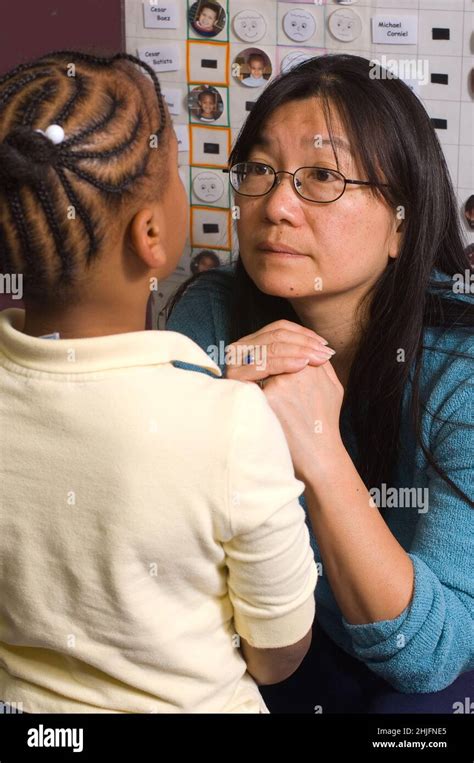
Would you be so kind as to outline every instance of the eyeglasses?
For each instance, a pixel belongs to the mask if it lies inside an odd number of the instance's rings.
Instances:
[[[268,194],[279,181],[278,175],[287,174],[292,177],[294,189],[303,199],[316,203],[330,203],[340,198],[346,189],[347,184],[388,187],[387,184],[348,179],[338,171],[321,167],[301,167],[292,173],[287,171],[276,171],[269,165],[259,162],[248,161],[235,164],[229,169],[224,171],[229,173],[230,183],[234,191],[244,196],[256,197]]]

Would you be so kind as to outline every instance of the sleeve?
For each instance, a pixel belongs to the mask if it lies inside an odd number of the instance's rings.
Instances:
[[[297,499],[304,489],[304,483],[296,479],[287,442],[279,422],[261,390],[255,384],[236,383],[239,388],[232,425],[233,429],[228,466],[228,518],[229,536],[223,543],[228,570],[228,591],[234,610],[235,630],[251,645],[258,648],[275,648],[291,645],[303,638],[311,627],[315,612],[314,590],[317,582],[317,573],[303,510]]]
[[[431,451],[438,465],[470,500],[465,500],[430,467],[429,472],[427,511],[420,516],[409,554],[414,566],[414,595],[408,607],[394,620],[361,625],[350,624],[343,619],[344,626],[351,637],[355,653],[374,671],[400,691],[407,693],[426,693],[439,691],[447,687],[463,672],[474,669],[474,511],[472,505],[474,481],[473,476],[474,452],[474,383],[465,380],[448,399],[436,415],[436,432],[431,439]]]
[[[232,274],[223,268],[223,270],[209,271],[199,277],[191,283],[173,309],[166,323],[166,330],[174,331],[184,334],[198,344],[216,363],[224,374],[225,368],[225,346],[228,341],[230,304],[230,293]],[[180,368],[199,371],[214,377],[212,373],[200,367],[179,361],[175,361],[173,365]]]

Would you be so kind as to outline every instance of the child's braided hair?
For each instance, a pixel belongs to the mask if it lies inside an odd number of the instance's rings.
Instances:
[[[123,203],[135,200],[141,191],[156,199],[167,180],[162,149],[167,139],[167,114],[157,77],[152,68],[133,55],[122,53],[109,57],[99,57],[76,51],[57,51],[17,67],[0,78],[0,273],[23,273],[25,294],[30,300],[71,299],[78,271],[91,263],[99,251],[108,225],[113,224],[109,213],[119,214]],[[64,128],[65,140],[56,145],[39,131],[54,123]],[[147,184],[152,156],[160,171],[160,188]],[[150,75],[156,95],[157,103],[150,96],[150,84],[136,69],[137,64]]]

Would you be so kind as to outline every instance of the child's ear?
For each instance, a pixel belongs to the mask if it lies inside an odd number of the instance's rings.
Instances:
[[[158,206],[150,205],[135,214],[131,221],[129,231],[130,239],[130,243],[137,256],[150,268],[155,270],[160,268],[166,264],[166,253],[163,246],[163,228],[164,222]]]

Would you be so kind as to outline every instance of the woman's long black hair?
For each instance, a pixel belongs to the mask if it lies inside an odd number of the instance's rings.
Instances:
[[[400,207],[404,209],[403,238],[398,257],[390,262],[368,295],[368,315],[351,369],[346,394],[358,450],[357,469],[368,488],[390,482],[398,451],[404,389],[413,368],[412,415],[414,431],[429,463],[461,497],[474,504],[436,463],[423,441],[420,430],[421,406],[419,387],[424,329],[430,327],[470,331],[474,324],[474,306],[472,302],[444,298],[447,289],[452,290],[452,277],[470,268],[464,251],[458,211],[445,159],[434,129],[421,102],[401,80],[379,77],[372,78],[378,70],[365,58],[347,55],[330,55],[311,59],[272,81],[263,92],[241,130],[230,156],[229,165],[246,160],[265,129],[268,119],[279,106],[316,96],[322,103],[330,135],[335,110],[342,121],[353,149],[368,180],[375,183],[383,180],[389,187],[376,189],[394,210]],[[239,256],[236,264],[231,321],[231,341],[235,341],[278,319],[300,320],[287,300],[262,293],[248,275]],[[433,268],[444,274],[444,280],[431,280]],[[171,309],[188,286],[188,281],[175,296]],[[402,348],[406,362],[397,362],[397,352]],[[473,355],[464,355],[466,362],[473,362]]]

